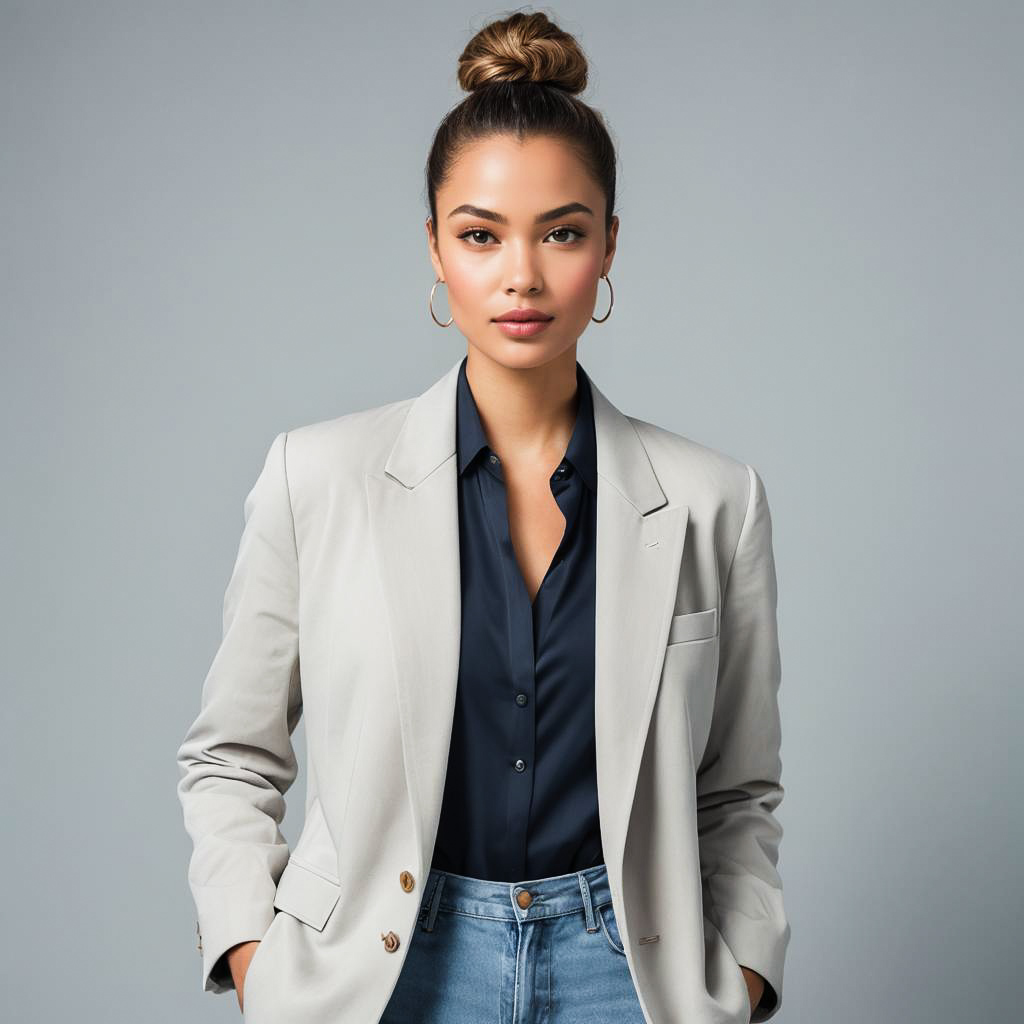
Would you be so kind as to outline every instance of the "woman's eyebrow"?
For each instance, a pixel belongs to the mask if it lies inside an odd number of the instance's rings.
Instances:
[[[536,216],[535,223],[539,224],[566,216],[572,213],[581,213],[593,216],[593,211],[583,203],[577,202],[572,202]],[[490,220],[502,224],[508,224],[508,220],[504,215],[479,207],[469,204],[463,204],[450,211],[448,218],[463,213],[482,219]]]

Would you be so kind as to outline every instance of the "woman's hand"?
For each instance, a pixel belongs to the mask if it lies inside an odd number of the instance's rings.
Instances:
[[[235,986],[240,1009],[244,1013],[244,984],[249,965],[260,942],[257,940],[240,943],[226,952],[227,961]]]
[[[759,974],[751,969],[744,966],[740,965],[743,976],[746,981],[752,1014],[756,1008],[763,994],[765,982],[764,978]]]

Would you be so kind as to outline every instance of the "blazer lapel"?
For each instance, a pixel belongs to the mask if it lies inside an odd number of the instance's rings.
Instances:
[[[379,474],[366,474],[366,489],[371,532],[387,610],[402,732],[404,766],[424,868],[428,863],[440,815],[456,699],[461,633],[461,591],[457,489],[455,401],[459,361],[414,401]],[[669,505],[642,442],[632,424],[591,381],[598,455],[598,509],[596,575],[595,721],[600,817],[605,856],[614,888],[619,883],[629,815],[667,643],[689,508]]]
[[[405,771],[424,871],[428,862],[440,815],[456,698],[461,635],[461,585],[456,452],[456,389],[460,360],[414,401],[384,464],[383,475],[366,474],[369,522],[388,616],[400,716]]]
[[[674,607],[690,507],[669,504],[641,439],[628,417],[609,401],[591,379],[598,457],[598,494],[596,571],[595,738],[602,845],[613,893],[619,890],[625,845],[642,756],[657,694]]]

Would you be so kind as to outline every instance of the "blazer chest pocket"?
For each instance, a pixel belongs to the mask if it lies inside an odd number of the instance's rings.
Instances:
[[[709,639],[717,636],[718,618],[718,610],[716,606],[705,610],[675,615],[672,619],[666,645]]]

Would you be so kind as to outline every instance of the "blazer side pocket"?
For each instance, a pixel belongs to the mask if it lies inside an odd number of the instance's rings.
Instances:
[[[712,638],[717,635],[718,610],[716,606],[702,611],[680,614],[673,616],[667,641],[668,645]]]
[[[321,932],[340,898],[341,886],[295,861],[289,861],[280,879],[274,901],[274,907],[305,923]]]

